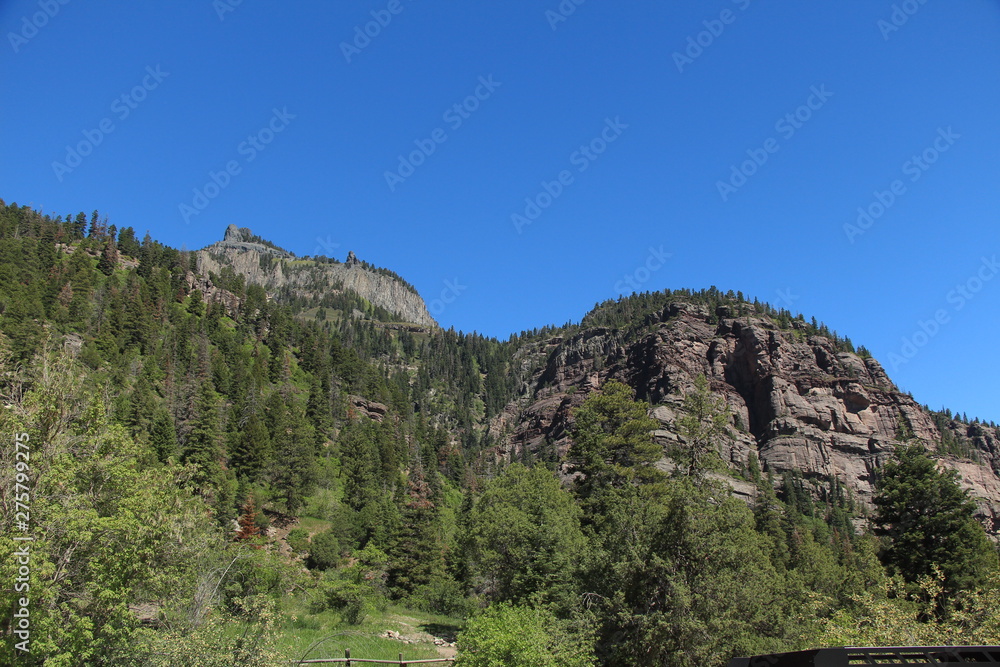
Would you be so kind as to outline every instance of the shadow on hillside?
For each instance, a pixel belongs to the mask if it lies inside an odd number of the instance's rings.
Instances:
[[[435,623],[432,622],[419,625],[419,629],[435,637],[439,637],[449,642],[455,642],[457,634],[460,629],[459,625]]]

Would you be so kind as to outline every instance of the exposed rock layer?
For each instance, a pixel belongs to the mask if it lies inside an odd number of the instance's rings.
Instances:
[[[874,470],[890,456],[901,435],[910,433],[935,451],[943,438],[930,414],[892,383],[877,360],[838,350],[829,338],[808,334],[805,328],[781,330],[766,316],[729,317],[725,310],[712,314],[703,306],[676,301],[657,314],[645,331],[628,335],[610,328],[588,328],[568,338],[553,337],[524,352],[523,364],[537,367],[520,400],[510,404],[491,426],[502,456],[519,455],[524,448],[539,454],[564,455],[568,449],[573,409],[611,377],[625,382],[652,405],[651,413],[662,425],[653,435],[664,445],[679,438],[674,423],[685,395],[693,390],[695,377],[704,373],[713,391],[725,400],[731,411],[730,438],[722,444],[722,455],[735,469],[744,466],[751,451],[756,453],[765,469],[777,474],[796,470],[821,485],[836,477],[865,505],[872,501]],[[952,422],[948,428],[969,450],[973,458],[944,457],[944,464],[956,468],[972,493],[988,526],[992,528],[1000,505],[1000,441],[994,428]]]
[[[247,240],[246,231],[231,225],[226,230],[224,240],[197,251],[198,273],[206,277],[210,272],[221,273],[223,266],[231,266],[237,275],[242,275],[247,283],[260,285],[271,293],[286,288],[300,296],[311,297],[338,290],[352,291],[373,304],[399,317],[401,321],[429,327],[437,326],[421,297],[406,285],[390,276],[366,269],[351,252],[346,263],[327,263],[297,258],[292,254],[275,247]]]

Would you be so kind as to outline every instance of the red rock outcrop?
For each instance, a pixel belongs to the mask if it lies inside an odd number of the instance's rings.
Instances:
[[[735,468],[744,466],[751,451],[756,453],[764,468],[778,474],[793,470],[822,485],[838,477],[864,505],[871,503],[873,473],[904,435],[911,434],[933,450],[941,449],[942,435],[930,413],[895,387],[877,360],[841,350],[827,337],[809,334],[810,328],[794,321],[790,329],[780,329],[772,319],[759,315],[732,317],[724,307],[711,314],[705,306],[677,301],[664,308],[643,330],[624,333],[615,329],[597,327],[539,342],[523,351],[524,365],[537,368],[520,399],[507,407],[490,426],[499,443],[497,456],[518,456],[522,450],[566,455],[574,410],[591,392],[612,377],[626,383],[651,404],[651,413],[662,425],[653,435],[664,445],[678,438],[674,424],[684,396],[693,390],[696,376],[704,373],[713,391],[727,402],[731,412],[730,437],[719,446],[724,458]],[[990,526],[1000,507],[1000,440],[994,428],[952,422],[952,438],[965,444],[968,457],[943,456],[943,464],[958,470]]]

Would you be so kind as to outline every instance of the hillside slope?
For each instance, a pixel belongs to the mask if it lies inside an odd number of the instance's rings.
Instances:
[[[222,664],[247,636],[260,665],[281,662],[266,646],[279,624],[298,642],[300,629],[320,629],[323,615],[358,626],[363,612],[391,601],[447,615],[494,619],[521,632],[535,621],[535,637],[565,637],[565,651],[605,665],[668,664],[672,654],[694,655],[685,665],[722,665],[732,654],[860,642],[857,629],[895,618],[881,642],[905,642],[917,632],[936,641],[994,642],[1000,585],[995,552],[949,477],[935,482],[934,460],[913,449],[930,529],[887,539],[863,529],[872,484],[896,442],[920,438],[963,475],[978,499],[980,518],[993,519],[996,502],[996,427],[929,411],[898,391],[871,356],[823,326],[719,290],[644,293],[600,304],[579,323],[521,332],[504,341],[413,323],[353,291],[323,269],[328,259],[301,260],[248,230],[232,229],[223,242],[199,254],[168,247],[93,215],[58,218],[0,201],[0,426],[30,446],[30,477],[12,447],[3,448],[4,490],[30,484],[32,573],[34,655],[68,665]],[[940,565],[947,594],[969,593],[970,609],[990,610],[960,627],[928,621],[935,596],[910,605],[886,578],[898,572],[916,584]],[[730,408],[724,436],[702,439],[697,473],[674,443],[686,432],[683,410],[704,405],[710,422],[720,399]],[[363,271],[413,292],[396,274],[352,259],[337,271]],[[16,537],[0,535],[0,560],[14,579]],[[722,453],[736,497],[717,483],[710,448]],[[574,418],[580,419],[573,470],[565,459]],[[893,552],[922,557],[900,569]],[[10,633],[0,640],[0,657],[13,651]],[[912,549],[907,541],[920,538],[933,548]],[[565,484],[575,474],[587,475],[584,484]],[[11,614],[15,603],[8,594],[0,603]],[[10,516],[14,496],[0,493]]]
[[[345,263],[327,259],[300,259],[272,244],[258,240],[248,230],[229,225],[223,240],[196,252],[198,270],[202,275],[221,274],[225,267],[229,267],[249,284],[258,284],[273,294],[282,290],[297,297],[320,302],[325,295],[346,290],[355,293],[375,306],[391,313],[400,320],[430,328],[438,326],[427,310],[426,304],[415,289],[390,271],[378,270],[359,261],[350,253]]]
[[[964,423],[927,410],[910,396],[899,391],[876,360],[847,350],[840,340],[820,334],[800,319],[783,325],[763,307],[734,300],[716,307],[679,295],[640,316],[632,327],[586,326],[557,333],[521,351],[522,362],[532,369],[531,380],[490,426],[500,442],[495,452],[500,458],[521,458],[526,451],[534,456],[563,457],[569,448],[574,409],[610,378],[625,382],[652,405],[651,413],[662,425],[655,438],[665,446],[679,438],[675,424],[683,397],[693,390],[695,377],[704,373],[713,391],[724,398],[731,412],[730,436],[722,445],[723,457],[734,470],[745,470],[750,454],[755,453],[764,469],[779,477],[784,473],[801,473],[817,492],[836,478],[865,506],[870,505],[875,470],[891,455],[896,444],[912,436],[943,456],[944,464],[956,468],[973,495],[988,529],[995,533],[1000,502],[1000,438],[996,428],[977,423]]]

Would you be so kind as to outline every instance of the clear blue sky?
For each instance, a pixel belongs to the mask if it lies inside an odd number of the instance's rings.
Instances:
[[[895,17],[891,0],[843,0],[792,4],[745,0],[574,3],[549,0],[515,3],[366,0],[362,1],[188,0],[166,3],[9,0],[0,3],[0,73],[5,94],[0,125],[0,197],[58,214],[99,209],[118,227],[131,226],[175,247],[199,248],[220,238],[227,224],[246,226],[296,253],[359,257],[398,272],[417,287],[443,325],[504,337],[513,331],[578,319],[596,302],[629,290],[626,275],[642,290],[718,285],[815,317],[873,351],[899,385],[921,401],[1000,421],[997,397],[1000,279],[986,260],[999,254],[1000,172],[1000,3],[995,0],[909,0]],[[385,178],[419,143],[435,150],[412,171]],[[210,200],[195,201],[195,194],[230,164],[234,172]],[[511,215],[526,213],[526,197],[548,206],[529,224],[514,225]],[[853,231],[860,206],[879,213],[876,190],[887,205],[883,214]],[[732,167],[755,157],[745,181],[732,177]],[[203,207],[185,220],[180,205]],[[86,156],[66,156],[81,143]]]

